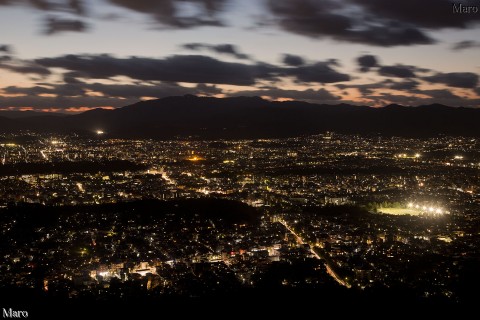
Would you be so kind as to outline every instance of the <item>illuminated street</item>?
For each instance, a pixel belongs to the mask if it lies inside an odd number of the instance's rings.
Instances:
[[[320,255],[320,253],[315,250],[315,246],[310,244],[309,243],[311,253],[318,259],[326,261],[325,262],[328,274],[337,281],[340,285],[345,286],[349,288],[352,286],[347,283],[347,282],[339,277],[335,272],[332,267],[331,263],[325,260],[325,258]],[[283,220],[278,221],[295,236],[297,240],[300,245],[304,243],[303,239],[290,227],[289,228],[288,224]]]

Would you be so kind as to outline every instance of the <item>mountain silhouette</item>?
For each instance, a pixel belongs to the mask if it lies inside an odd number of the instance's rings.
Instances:
[[[65,133],[71,132],[93,134],[98,130],[103,130],[108,137],[167,139],[177,137],[194,137],[210,139],[289,137],[330,131],[353,134],[375,134],[417,137],[435,136],[440,134],[449,135],[480,136],[480,109],[457,107],[450,107],[438,104],[415,107],[391,105],[381,108],[343,104],[335,105],[314,104],[297,101],[270,101],[257,97],[241,97],[223,98],[201,97],[186,95],[139,102],[125,107],[112,110],[96,109],[79,114],[60,117],[47,115],[40,116],[8,118],[0,115],[0,132],[11,132],[27,130],[40,132]]]

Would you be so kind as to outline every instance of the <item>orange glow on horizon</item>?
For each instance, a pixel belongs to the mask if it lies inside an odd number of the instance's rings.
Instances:
[[[22,107],[13,107],[9,106],[11,107],[0,107],[0,111],[32,111],[35,109],[32,107],[26,107],[28,106]]]
[[[28,106],[16,107],[11,106],[9,107],[0,107],[0,111],[19,111],[23,112],[27,111],[31,111],[47,113],[65,113],[67,114],[72,113],[72,114],[76,113],[80,113],[88,111],[95,109],[101,109],[112,110],[116,108],[112,106],[87,107],[85,106],[76,107],[62,108],[55,107],[45,108],[36,108]]]
[[[274,101],[282,102],[289,101],[294,101],[294,99],[290,98],[276,98],[278,99],[274,99]]]
[[[96,109],[101,109],[112,110],[116,108],[112,106],[107,106],[91,107],[82,106],[78,107],[71,107],[63,110],[69,113],[79,113],[88,111]]]

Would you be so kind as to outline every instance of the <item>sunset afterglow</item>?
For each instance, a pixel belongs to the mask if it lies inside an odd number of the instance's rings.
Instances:
[[[453,106],[479,107],[480,101],[478,53],[480,49],[478,38],[478,15],[454,13],[450,0],[430,1],[432,6],[421,20],[412,8],[420,6],[413,0],[392,4],[388,1],[310,1],[306,0],[260,1],[179,1],[173,0],[152,2],[146,7],[135,1],[42,1],[9,1],[0,3],[0,25],[5,32],[0,44],[0,110],[27,110],[74,113],[105,106],[120,107],[144,100],[187,94],[218,97],[241,96],[259,96],[278,101],[298,100],[326,104],[346,103],[381,107],[392,103],[413,106],[437,103]],[[165,5],[172,9],[164,13]]]

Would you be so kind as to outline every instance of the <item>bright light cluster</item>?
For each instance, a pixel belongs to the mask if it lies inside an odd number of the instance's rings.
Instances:
[[[408,159],[417,159],[421,157],[422,155],[420,153],[416,153],[412,155],[411,155],[404,153],[399,153],[401,154],[397,154],[393,157],[397,158]]]
[[[442,215],[448,212],[445,211],[445,210],[439,207],[429,206],[417,204],[411,202],[409,203],[408,204],[408,208],[415,209],[422,211],[426,213],[437,215]]]

